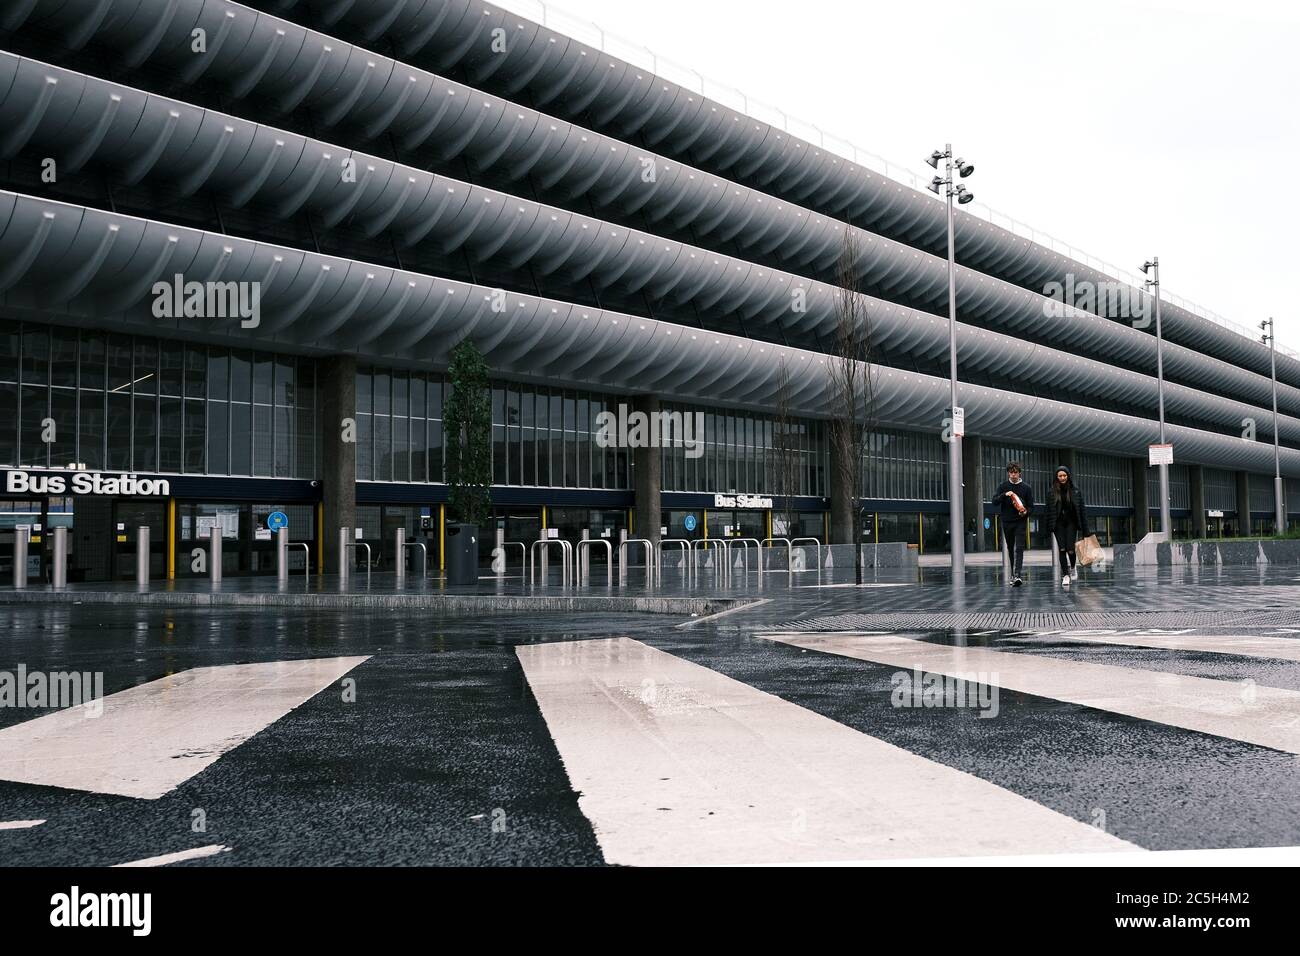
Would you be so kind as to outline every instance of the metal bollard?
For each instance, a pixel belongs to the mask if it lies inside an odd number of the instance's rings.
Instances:
[[[211,583],[216,584],[222,582],[222,558],[223,540],[222,529],[219,524],[213,526],[210,531],[208,560],[209,564],[209,574]]]
[[[589,578],[589,573],[590,559],[589,555],[590,547],[581,547],[579,551],[578,561],[579,567],[574,570],[576,571],[575,578],[578,585],[586,584]],[[590,528],[582,528],[581,540],[585,541],[590,539]]]
[[[13,555],[13,588],[25,588],[27,584],[27,571],[30,531],[30,525],[20,525],[15,527],[15,531]]]
[[[345,588],[348,583],[352,542],[352,530],[347,527],[340,527],[338,534],[338,570],[340,586]]]
[[[503,576],[505,572],[504,543],[504,529],[499,527],[495,530],[495,545],[493,553],[493,565],[496,569],[495,573],[499,577]]]
[[[404,585],[406,577],[405,540],[405,527],[400,527],[395,530],[394,536],[396,584],[400,587]]]
[[[67,527],[58,527],[53,530],[53,549],[52,582],[54,586],[58,588],[65,587],[67,583],[67,562],[68,558]]]
[[[150,527],[141,525],[137,530],[136,581],[137,585],[148,586],[150,575]]]
[[[277,575],[279,583],[284,584],[289,581],[289,562],[288,558],[289,544],[289,530],[286,526],[276,530],[277,564]]]

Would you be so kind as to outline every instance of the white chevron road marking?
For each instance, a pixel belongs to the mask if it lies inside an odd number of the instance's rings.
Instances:
[[[102,716],[88,718],[84,707],[70,707],[0,730],[0,780],[151,799],[161,797],[303,703],[369,658],[364,656],[284,661],[194,668],[104,697]]]
[[[1135,846],[983,780],[916,755],[711,670],[626,638],[519,646],[516,653],[608,863],[644,865],[705,865],[1138,850]]]
[[[1300,692],[1236,681],[1219,680],[980,647],[954,647],[904,637],[837,633],[787,633],[758,634],[769,640],[884,665],[955,677],[979,674],[985,682],[1010,690],[1070,703],[1294,753],[1300,753]]]

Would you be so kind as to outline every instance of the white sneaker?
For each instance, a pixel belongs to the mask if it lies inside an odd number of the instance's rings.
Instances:
[[[1070,575],[1071,580],[1077,581],[1079,574],[1077,566],[1070,568]]]
[[[1063,587],[1069,587],[1071,581],[1071,577],[1068,573],[1062,577],[1062,583],[1061,581]]]

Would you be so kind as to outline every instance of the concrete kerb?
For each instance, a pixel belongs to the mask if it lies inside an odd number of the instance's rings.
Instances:
[[[702,617],[752,604],[752,598],[630,596],[401,594],[325,593],[312,594],[276,593],[157,591],[152,592],[13,590],[0,592],[0,604],[71,605],[104,605],[150,607],[270,607],[307,609],[426,610],[449,616],[549,611],[578,613],[607,612],[629,612]]]

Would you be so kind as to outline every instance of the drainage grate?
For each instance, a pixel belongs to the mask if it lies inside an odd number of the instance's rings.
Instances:
[[[843,614],[790,622],[770,627],[774,631],[788,630],[813,631],[892,630],[1013,630],[1151,628],[1184,629],[1191,627],[1300,627],[1300,615],[1295,609],[1283,611],[1234,611],[1032,612],[899,612],[879,614]]]

